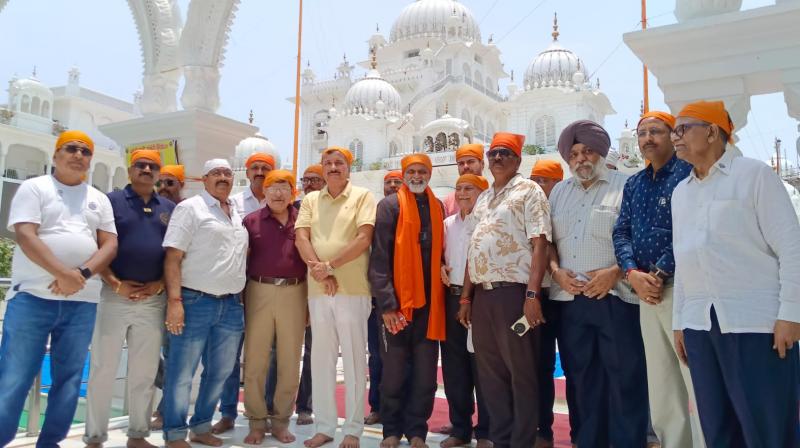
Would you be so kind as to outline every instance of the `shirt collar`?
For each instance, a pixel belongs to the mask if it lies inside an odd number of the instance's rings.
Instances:
[[[137,198],[140,200],[142,200],[141,196],[134,191],[131,184],[127,184],[123,190],[126,199],[132,199]],[[155,202],[156,204],[160,204],[159,196],[155,190],[151,196],[150,202]]]
[[[515,186],[520,182],[524,180],[524,177],[520,173],[516,173],[499,192],[495,193],[495,190],[493,186],[490,186],[491,191],[493,192],[495,197],[501,195],[505,191]]]
[[[294,223],[298,213],[298,211],[291,202],[288,206],[289,212],[289,221],[287,222],[287,226]],[[266,206],[260,209],[261,217],[262,220],[267,220],[273,217],[269,206]]]
[[[678,160],[677,156],[674,151],[672,156],[667,162],[657,173],[665,172],[669,173],[673,173]],[[651,162],[645,169],[649,177],[652,178],[654,170]]]
[[[713,175],[718,171],[725,175],[729,175],[731,170],[732,164],[734,159],[739,156],[731,149],[726,149],[722,156],[714,163],[710,169],[708,175],[704,178],[707,179]],[[689,181],[702,181],[695,175],[695,169],[690,170]]]
[[[200,194],[200,195],[204,201],[209,207],[214,206],[220,207],[220,201],[208,193],[207,190],[203,189]],[[226,202],[231,207],[232,202],[229,196]]]
[[[352,184],[350,180],[348,179],[347,183],[344,189],[337,198],[341,196],[348,197],[350,193],[352,188]],[[321,197],[326,195],[331,198],[335,200],[329,192],[327,184],[320,192]]]

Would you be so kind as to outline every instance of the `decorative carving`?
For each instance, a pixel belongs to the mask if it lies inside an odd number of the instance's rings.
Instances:
[[[143,114],[167,113],[177,111],[177,105],[176,94],[180,77],[180,70],[177,69],[170,72],[162,73],[157,73],[145,76],[143,82],[144,88],[141,99],[140,109]]]
[[[218,68],[214,67],[190,66],[185,66],[183,70],[185,82],[184,88],[181,97],[181,103],[184,109],[198,109],[212,112],[216,112],[219,107],[219,86],[220,74]]]

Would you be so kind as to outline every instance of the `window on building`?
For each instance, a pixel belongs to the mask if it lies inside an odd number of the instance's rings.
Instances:
[[[451,151],[456,151],[460,145],[460,138],[458,134],[456,133],[451,133],[448,137],[448,143],[447,150],[453,152]]]
[[[448,143],[446,134],[443,131],[437,134],[434,144],[434,152],[442,152],[447,150],[447,145]]]
[[[31,103],[30,97],[27,95],[23,95],[23,96],[21,100],[21,112],[30,113],[30,109]]]
[[[416,49],[406,52],[406,58],[412,58],[417,57],[420,55],[420,51],[419,49]]]
[[[424,141],[423,147],[424,151],[424,152],[429,153],[433,152],[434,148],[434,141],[432,136],[427,136]]]
[[[50,118],[50,104],[48,101],[44,101],[43,103],[42,101],[41,114],[44,117]]]
[[[389,147],[389,156],[396,156],[399,152],[399,146],[396,141],[391,141]]]
[[[534,128],[534,144],[535,144],[544,148],[552,148],[556,145],[555,125],[553,117],[548,115],[544,115],[535,119]]]
[[[351,141],[349,145],[349,149],[354,157],[354,166],[363,164],[363,143],[360,139],[356,138]]]
[[[33,97],[33,98],[31,102],[31,108],[30,113],[36,115],[40,115],[41,101],[39,97]]]

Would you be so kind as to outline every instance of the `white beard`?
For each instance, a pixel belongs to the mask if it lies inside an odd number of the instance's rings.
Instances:
[[[426,189],[428,185],[428,181],[422,181],[421,183],[417,184],[410,182],[407,183],[408,188],[411,192],[415,194],[419,194],[423,193]]]
[[[585,182],[593,180],[599,177],[608,171],[608,169],[605,165],[606,162],[604,158],[600,158],[596,164],[585,163],[578,167],[574,169],[570,168],[572,175],[581,181]],[[586,167],[591,165],[592,169],[588,174],[579,174],[578,168]]]

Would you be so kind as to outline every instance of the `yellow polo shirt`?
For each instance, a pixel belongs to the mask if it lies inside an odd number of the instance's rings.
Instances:
[[[310,193],[303,199],[294,228],[309,228],[312,246],[320,260],[327,261],[335,257],[352,241],[356,238],[358,228],[363,225],[374,226],[376,215],[376,202],[371,192],[367,189],[355,186],[349,181],[343,192],[334,199],[329,193],[327,186],[320,191]],[[361,255],[348,263],[335,269],[335,274],[339,287],[337,294],[370,297],[370,290],[367,274],[369,259],[369,250],[365,250]],[[309,275],[309,297],[324,295],[324,288]]]

